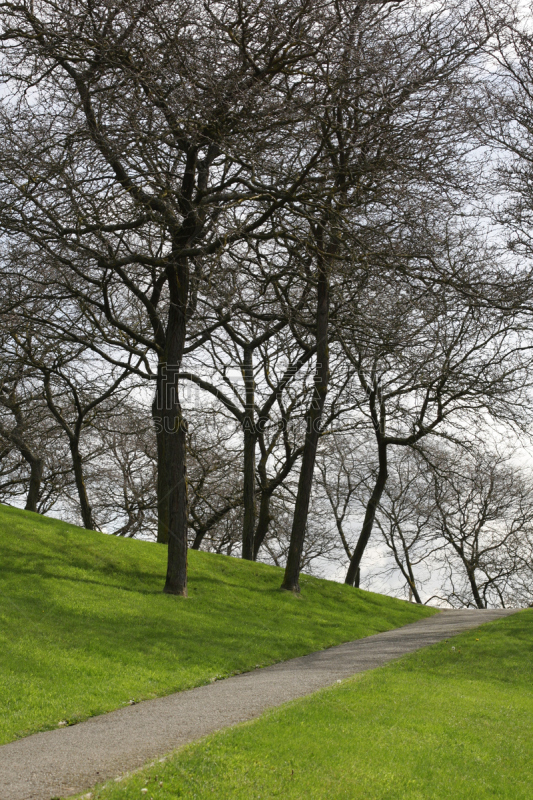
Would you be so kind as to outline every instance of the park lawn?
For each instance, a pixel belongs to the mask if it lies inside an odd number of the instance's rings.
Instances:
[[[281,569],[219,555],[190,551],[189,599],[162,594],[166,565],[166,546],[90,532],[50,518],[0,505],[0,744],[35,732],[57,727],[59,722],[73,723],[137,701],[197,686],[226,676],[410,623],[435,612],[406,602],[302,575],[302,597],[280,591]]]
[[[237,800],[280,798],[296,800],[483,800],[532,800],[533,787],[533,610],[527,610],[412,654],[390,664],[264,714],[259,720],[210,736],[117,783],[112,781],[91,793],[93,800],[162,800],[218,798]]]

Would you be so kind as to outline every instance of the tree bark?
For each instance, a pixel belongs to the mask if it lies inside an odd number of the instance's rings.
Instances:
[[[163,424],[164,450],[162,462],[158,467],[165,469],[168,489],[168,550],[167,571],[164,593],[187,596],[187,528],[188,520],[186,470],[186,425],[179,400],[178,374],[180,369],[185,345],[187,304],[189,285],[189,270],[186,258],[176,258],[175,262],[167,268],[170,302],[166,338],[164,376],[158,387],[163,396],[159,398],[159,406],[162,410]]]
[[[186,468],[186,424],[181,412],[181,408],[178,403],[174,414],[167,417],[173,427],[166,433],[165,442],[166,467],[170,482],[168,497],[169,532],[168,547],[167,572],[164,593],[187,596],[187,505]]]
[[[417,604],[422,604],[422,602],[416,586],[414,575],[409,559],[406,556],[406,563],[409,577],[408,580],[409,587],[414,599]]]
[[[407,576],[408,584],[413,596],[416,603],[421,605],[422,603],[420,596],[417,589],[413,570],[405,542],[402,542],[404,551],[406,570],[407,568]],[[405,576],[405,570],[401,569],[403,570]]]
[[[78,493],[81,514],[84,528],[91,530],[95,530],[96,526],[94,521],[92,509],[88,497],[83,474],[83,461],[78,446],[78,440],[74,438],[69,441],[76,485]]]
[[[261,496],[260,505],[257,525],[254,537],[253,561],[255,561],[266,536],[271,519],[270,512],[270,502],[272,494],[271,490],[266,490],[262,489]]]
[[[351,559],[345,580],[346,584],[354,586],[358,571],[360,567],[361,560],[371,535],[377,509],[388,477],[387,464],[387,446],[384,441],[380,441],[378,447],[379,466],[377,478],[373,491],[366,508],[364,521],[358,541]]]
[[[242,559],[253,560],[254,554],[255,508],[256,438],[254,419],[254,382],[252,352],[251,347],[245,347],[243,354],[243,373],[245,385],[245,412],[243,421],[244,435],[244,464],[243,497],[244,513],[243,528]]]
[[[324,260],[320,258],[317,292],[317,320],[316,324],[317,358],[315,374],[315,383],[312,399],[306,415],[306,436],[304,446],[287,563],[281,588],[295,592],[300,592],[299,577],[303,549],[318,441],[320,433],[320,424],[328,387],[329,369],[328,331],[329,323],[329,278]]]
[[[472,568],[467,566],[468,579],[472,589],[473,597],[478,609],[483,609],[486,607],[483,602],[481,598],[475,577],[475,572]]]
[[[25,509],[30,511],[37,512],[37,508],[40,492],[40,488],[42,479],[44,464],[42,459],[27,455],[22,451],[24,457],[30,466],[30,477],[29,488],[26,502]]]
[[[413,579],[409,581],[409,587],[411,591],[416,604],[418,604],[422,605],[422,602],[415,583],[413,577]]]
[[[195,550],[199,550],[201,545],[204,538],[207,533],[206,529],[202,528],[196,532],[194,540],[192,546],[191,544],[191,549]]]
[[[169,515],[168,492],[167,470],[165,464],[165,453],[164,444],[165,440],[164,427],[164,422],[158,398],[162,398],[162,390],[159,385],[163,379],[161,372],[162,365],[159,363],[155,397],[152,407],[152,416],[155,429],[157,453],[157,518],[158,522],[157,527],[157,543],[168,544],[169,536]]]

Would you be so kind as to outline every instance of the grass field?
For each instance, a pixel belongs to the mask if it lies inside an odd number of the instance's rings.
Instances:
[[[399,626],[431,614],[432,610],[303,575],[301,598],[279,591],[282,570],[226,557],[191,551],[189,599],[162,594],[167,548],[153,543],[125,540],[85,530],[48,518],[0,505],[0,744],[34,732],[57,727],[59,722],[73,723],[128,703],[200,685],[219,678]]]
[[[92,793],[93,800],[127,800],[144,797],[148,800],[203,799],[242,800],[281,798],[289,800],[462,800],[532,800],[533,791],[533,611],[527,610],[421,651],[386,666],[270,712],[258,720],[209,737],[178,752],[170,758],[119,783],[113,782]]]

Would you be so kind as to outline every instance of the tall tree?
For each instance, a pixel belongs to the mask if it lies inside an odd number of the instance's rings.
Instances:
[[[1,223],[16,242],[40,290],[71,298],[96,327],[99,351],[118,361],[125,347],[146,361],[148,351],[157,358],[155,417],[159,441],[159,509],[169,533],[166,593],[187,595],[186,425],[179,397],[178,377],[186,346],[188,324],[195,312],[197,294],[216,280],[216,258],[207,275],[202,259],[249,236],[272,237],[275,214],[302,192],[322,152],[321,142],[309,136],[311,105],[322,103],[328,84],[320,74],[322,58],[335,52],[347,12],[358,13],[365,5],[348,4],[346,11],[333,4],[297,1],[269,6],[224,2],[195,3],[160,0],[156,3],[58,2],[21,0],[18,4],[2,3],[2,73],[8,88],[3,96],[2,193]],[[53,320],[42,320],[73,337],[77,335],[63,305]]]
[[[316,126],[325,140],[325,155],[314,206],[310,197],[301,214],[307,219],[314,237],[315,272],[313,276],[317,290],[316,334],[318,347],[315,397],[309,410],[309,430],[302,462],[300,489],[296,500],[291,547],[282,587],[298,592],[299,556],[303,544],[322,409],[328,382],[328,340],[330,333],[327,309],[330,295],[357,296],[355,290],[378,253],[386,251],[386,238],[402,227],[402,206],[411,207],[416,198],[419,213],[424,214],[423,205],[434,206],[438,194],[443,202],[460,190],[464,172],[458,168],[468,146],[469,118],[455,104],[459,95],[465,108],[469,106],[469,90],[480,55],[490,44],[496,19],[492,11],[486,16],[473,5],[461,8],[437,3],[428,10],[417,5],[381,6],[374,4],[369,15],[347,19],[344,40],[335,60],[326,63],[330,90],[329,105],[315,109]],[[381,259],[382,270],[404,268],[410,259],[406,252],[415,245],[405,238],[395,258]],[[382,481],[386,473],[385,454],[382,448]]]

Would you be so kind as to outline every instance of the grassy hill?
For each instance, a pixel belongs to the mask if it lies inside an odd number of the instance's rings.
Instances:
[[[526,610],[400,659],[388,665],[263,714],[258,720],[209,736],[182,749],[168,759],[140,771],[118,783],[113,780],[91,793],[92,800],[133,800],[145,796],[150,800],[229,798],[236,800],[283,798],[289,800],[493,800],[530,800],[533,795],[533,689],[533,610]]]
[[[303,575],[301,598],[279,590],[282,570],[233,558],[191,551],[189,599],[162,594],[167,552],[164,546],[90,532],[59,521],[0,505],[0,743],[112,710],[125,704],[196,686],[236,673],[407,624],[435,612],[430,609]]]

